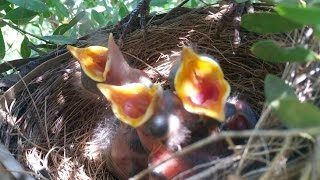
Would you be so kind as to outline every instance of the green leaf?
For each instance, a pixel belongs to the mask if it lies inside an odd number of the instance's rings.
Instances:
[[[0,30],[0,59],[3,59],[4,58],[6,53],[4,40],[1,28]]]
[[[275,7],[275,9],[280,15],[293,21],[296,22],[308,25],[316,24],[320,24],[319,18],[320,16],[320,8],[318,7],[301,7],[286,5],[279,5]]]
[[[63,24],[56,28],[56,29],[53,33],[53,35],[62,35],[69,30],[81,20],[84,16],[85,15],[85,11],[83,11],[79,13],[67,24]]]
[[[69,12],[67,8],[58,0],[51,0],[52,3],[55,7],[57,12],[64,17],[68,17],[69,16]]]
[[[193,8],[197,7],[198,4],[196,0],[191,0],[190,2],[191,6],[190,4],[191,8]]]
[[[274,41],[270,40],[264,40],[258,42],[254,44],[251,48],[252,53],[257,57],[263,60],[273,62],[278,62],[282,63],[287,62],[306,62],[314,60],[319,60],[319,56],[314,52],[310,50],[304,48],[300,46],[295,47],[283,48],[279,47]]]
[[[43,39],[44,39],[51,42],[55,44],[61,45],[68,44],[75,44],[77,41],[77,39],[73,38],[60,35],[53,35],[51,36],[44,36]]]
[[[150,6],[154,6],[163,7],[163,5],[168,3],[168,0],[153,0],[150,2]]]
[[[2,21],[0,21],[0,28],[6,26],[6,25],[7,24]]]
[[[237,4],[238,3],[243,3],[248,1],[250,0],[235,0]]]
[[[91,13],[92,19],[93,19],[101,26],[103,26],[107,24],[107,20],[106,19],[103,15],[103,14],[96,11],[97,10],[92,10]]]
[[[50,15],[53,15],[53,13],[49,11],[42,13],[44,18],[48,18],[52,16]]]
[[[246,14],[241,18],[241,26],[250,31],[252,31],[258,33],[274,33],[291,31],[292,30],[303,27],[303,25],[298,23],[293,22],[281,16],[276,13],[272,13],[260,12],[262,13]]]
[[[118,2],[118,0],[110,0],[110,2],[112,6],[116,6]]]
[[[120,3],[119,8],[119,15],[122,19],[123,18],[130,13],[129,12],[129,11],[126,6],[122,3]]]
[[[23,58],[27,58],[30,57],[31,53],[31,49],[28,47],[29,41],[29,40],[27,36],[25,36],[21,44],[20,51],[20,53]]]
[[[1,1],[0,2],[0,11],[4,10],[8,8],[10,4],[9,2],[3,0]]]
[[[270,74],[268,74],[265,79],[264,82],[264,90],[266,98],[267,103],[270,103],[275,100],[283,98],[289,97],[293,99],[297,99],[296,95],[293,89],[281,79],[274,75]]]
[[[55,29],[55,32],[54,30],[53,35],[62,35],[69,30],[72,26],[71,26],[68,24],[63,24],[61,25]]]
[[[5,7],[4,12],[7,13],[12,10],[14,9],[14,5],[12,4],[10,4],[6,9]]]
[[[291,128],[304,128],[320,126],[320,109],[315,106],[312,104],[305,102],[301,103],[299,100],[295,99],[286,98],[276,102],[272,103],[272,108],[273,108],[280,119],[284,124]]]
[[[28,19],[32,18],[38,14],[37,12],[31,11],[28,10],[21,7],[19,7],[17,8],[12,10],[7,13],[3,18],[6,19],[10,19],[12,21],[19,20],[26,21],[24,20]]]
[[[287,4],[292,6],[296,6],[304,4],[303,3],[303,1],[291,0],[261,0],[263,1],[254,0],[256,1],[251,3],[260,3],[262,2],[273,5],[279,4],[283,4],[283,5]]]
[[[69,23],[70,26],[72,27],[78,23],[85,15],[86,14],[85,11],[82,11],[76,15]]]
[[[315,37],[316,35],[319,39],[320,37],[320,24],[316,25],[313,26]]]
[[[49,11],[49,9],[46,4],[45,4],[42,2],[38,0],[6,0],[9,2],[26,9],[37,12],[44,12]]]

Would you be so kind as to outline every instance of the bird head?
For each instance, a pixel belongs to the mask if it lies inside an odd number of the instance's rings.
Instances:
[[[209,57],[205,56],[201,56],[195,53],[192,49],[188,47],[184,47],[181,54],[181,61],[176,71],[174,79],[174,87],[177,95],[183,103],[185,109],[190,112],[195,114],[202,115],[212,118],[220,122],[223,122],[225,118],[225,109],[224,111],[226,100],[230,93],[230,86],[228,82],[224,79],[224,75],[222,70],[220,66],[216,61]]]
[[[237,97],[231,97],[233,98],[229,98],[227,103],[226,104],[226,110],[225,115],[226,113],[226,119],[225,123],[222,124],[221,129],[222,130],[238,130],[253,129],[256,124],[258,120],[258,117],[256,113],[252,108],[246,101],[242,100]]]
[[[158,96],[162,90],[161,86],[157,85],[151,86],[153,87],[148,87],[141,83],[137,83],[127,84],[119,86],[100,83],[96,85],[98,88],[110,103],[111,103],[112,109],[116,117],[123,122],[135,128],[141,125],[147,121],[151,117],[154,112],[155,107]]]
[[[68,45],[67,48],[79,63],[84,73],[93,80],[97,82],[104,82],[106,79],[106,70],[105,72],[106,65],[108,58],[108,48],[100,46],[92,46],[84,48],[79,48]]]
[[[103,82],[107,84],[116,85],[122,85],[132,83],[142,83],[148,86],[152,85],[151,81],[147,74],[141,70],[130,67],[126,61],[120,49],[115,42],[112,34],[110,34],[108,40],[108,48],[100,46],[92,46],[84,48],[79,48],[68,45],[67,48],[75,58],[80,64],[83,72],[83,76],[86,76],[96,82]]]

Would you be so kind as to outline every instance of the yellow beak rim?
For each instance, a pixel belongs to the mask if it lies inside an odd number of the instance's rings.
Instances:
[[[112,109],[116,117],[123,122],[135,128],[145,123],[153,115],[158,97],[162,89],[160,85],[154,85],[150,88],[140,83],[133,83],[120,86],[109,85],[107,84],[100,83],[96,85],[98,88],[106,98],[107,100],[111,102]]]
[[[224,75],[222,70],[217,62],[209,57],[197,55],[192,49],[188,47],[184,47],[182,53],[182,57],[180,66],[177,71],[174,81],[175,90],[178,96],[181,100],[186,110],[192,113],[203,115],[213,118],[221,122],[223,122],[225,118],[225,114],[224,109],[227,98],[230,93],[230,86],[228,82],[224,79]]]
[[[80,64],[81,67],[85,74],[89,77],[95,81],[100,82],[104,82],[106,79],[106,73],[108,58],[108,48],[100,46],[92,46],[84,48],[79,48],[68,45],[67,48],[70,52]]]

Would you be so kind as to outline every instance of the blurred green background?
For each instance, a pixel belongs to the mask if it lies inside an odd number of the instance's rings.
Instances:
[[[102,27],[114,24],[130,13],[141,0],[0,0],[0,25],[1,29],[0,36],[0,63],[5,61],[36,56],[44,54],[55,49],[57,45],[66,44],[72,44],[76,39]],[[150,14],[157,14],[164,13],[180,4],[183,0],[151,0]],[[217,0],[208,0],[204,1],[194,0],[190,0],[183,6],[190,7],[198,7],[207,4],[212,4],[217,2]]]

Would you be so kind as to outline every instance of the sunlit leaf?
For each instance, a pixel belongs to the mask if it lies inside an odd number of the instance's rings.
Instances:
[[[30,57],[31,53],[31,50],[29,46],[28,48],[29,40],[27,36],[25,36],[21,44],[20,51],[20,53],[23,58],[27,58]]]
[[[251,48],[252,53],[257,57],[263,60],[273,62],[305,62],[315,60],[319,60],[319,56],[314,52],[310,50],[304,48],[300,46],[295,47],[283,48],[279,47],[274,41],[270,40],[263,40],[265,41],[260,41],[254,44]]]
[[[261,13],[247,14],[243,15],[241,21],[241,26],[247,29],[247,30],[259,33],[270,33],[285,32],[293,30],[298,28],[302,28],[303,26],[304,25],[294,22],[293,22],[281,16],[276,13],[272,13],[260,12]]]
[[[286,125],[291,128],[302,128],[315,127],[320,126],[320,109],[313,105],[309,103],[305,102],[302,103],[298,101],[300,100],[287,98],[272,103],[272,107],[282,122]]]
[[[275,7],[275,10],[282,16],[296,22],[308,25],[315,24],[320,24],[319,18],[320,16],[320,8],[318,7],[301,7],[286,5],[279,5]]]
[[[13,21],[15,20],[19,20],[26,21],[24,20],[29,19],[37,15],[39,13],[32,11],[30,11],[21,7],[19,7],[17,8],[12,10],[7,13],[3,18],[5,19],[9,19]],[[27,21],[26,23],[28,23]]]
[[[266,100],[269,104],[270,103],[275,100],[278,99],[289,97],[292,98],[297,98],[295,93],[293,89],[281,79],[274,75],[270,74],[268,74],[265,79],[264,82],[264,89]]]
[[[61,45],[68,44],[75,44],[77,41],[77,39],[73,38],[60,35],[53,35],[51,36],[44,36],[43,39],[44,39],[51,42],[55,44]]]
[[[0,28],[0,59],[3,59],[4,58],[6,53],[4,40],[2,31]]]
[[[59,1],[61,0],[51,0],[52,3],[55,7],[58,13],[64,17],[68,17],[69,15],[68,9]]]
[[[44,12],[49,11],[49,9],[46,4],[42,2],[39,0],[6,0],[9,2],[26,9],[37,12]]]
[[[91,13],[92,19],[93,19],[101,26],[103,26],[107,24],[107,20],[106,19],[102,14],[102,13],[97,12],[96,10],[92,10]]]

